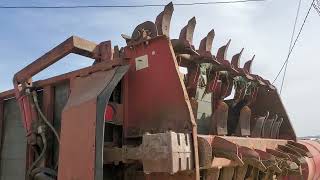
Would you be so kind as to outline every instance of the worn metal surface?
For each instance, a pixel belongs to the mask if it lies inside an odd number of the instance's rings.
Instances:
[[[220,135],[227,135],[228,133],[228,127],[227,129],[228,123],[227,125],[228,117],[228,109],[229,109],[228,105],[224,102],[220,100],[221,101],[217,102],[216,106],[212,105],[213,111],[210,128],[210,133]]]
[[[276,121],[277,121],[278,116],[276,114],[275,117],[266,119],[264,122],[262,132],[262,137],[265,138],[270,138],[271,136],[271,132],[273,127],[273,123]]]
[[[247,137],[251,135],[251,129],[250,125],[251,115],[251,110],[248,106],[244,106],[241,110],[240,113],[238,127],[240,132],[239,135],[245,137]]]
[[[271,132],[271,138],[277,139],[279,138],[279,134],[280,128],[282,124],[283,120],[283,118],[278,118],[273,124]]]
[[[279,138],[284,139],[288,139],[295,140],[296,136],[294,130],[281,100],[277,91],[269,91],[265,89],[261,88],[258,92],[256,100],[253,104],[252,107],[252,112],[254,116],[260,116],[266,113],[267,109],[270,113],[271,118],[272,117],[276,114],[277,114],[279,118],[283,118],[283,122],[279,131]]]
[[[309,180],[313,180],[320,179],[320,170],[319,172],[320,166],[320,143],[315,141],[307,140],[300,140],[299,143],[307,147],[312,156],[313,157],[307,157],[305,158],[308,165],[308,167],[307,171],[304,171],[304,175],[305,179]]]
[[[185,27],[184,26],[180,32],[179,39],[180,40],[185,43],[191,45],[193,45],[193,36],[196,24],[196,20],[194,16],[193,18],[190,19]]]
[[[219,180],[220,170],[221,169],[209,169],[205,171],[203,177],[205,180]]]
[[[128,67],[120,67],[106,71],[101,71],[85,76],[76,78],[71,80],[70,89],[71,92],[67,103],[62,113],[61,128],[61,137],[59,153],[59,167],[58,180],[64,180],[74,179],[83,180],[92,179],[99,180],[103,180],[103,161],[104,115],[104,109],[113,90],[126,71]]]
[[[231,180],[233,178],[235,169],[232,167],[226,167],[228,168],[223,168],[219,178],[221,180]]]
[[[124,97],[125,101],[124,106],[125,111],[124,122],[124,133],[126,137],[134,137],[141,136],[147,132],[151,133],[164,132],[173,128],[177,132],[192,132],[192,121],[194,121],[191,107],[185,87],[182,80],[179,75],[177,63],[169,40],[165,36],[161,36],[151,40],[146,44],[143,43],[135,46],[132,48],[128,47],[124,50],[131,66],[124,80]],[[136,68],[135,59],[138,59],[143,56],[147,56],[148,62],[148,67],[137,71]],[[143,103],[136,103],[142,100],[143,98]]]
[[[179,133],[192,133],[193,139],[195,162],[196,166],[198,166],[197,139],[197,129],[191,105],[183,81],[179,75],[178,65],[169,39],[164,36],[158,36],[158,37],[136,45],[132,47],[126,47],[124,50],[125,56],[131,65],[130,69],[124,78],[124,137],[138,137],[147,132],[152,133],[164,132],[168,130],[174,130]],[[147,57],[148,67],[140,70],[136,70],[136,59],[138,62],[141,57]],[[143,99],[144,103],[136,103]],[[195,176],[199,176],[197,172]]]
[[[186,134],[170,132],[163,134],[164,137],[160,137],[156,135],[144,135],[143,144],[142,143],[144,158],[143,156],[142,161],[144,166],[144,170],[146,173],[151,172],[167,172],[171,174],[175,173],[179,171],[192,170],[194,169],[194,162],[192,154],[192,142],[190,134]],[[167,150],[165,150],[165,144],[168,143]]]
[[[165,7],[163,11],[158,15],[156,19],[155,24],[157,26],[158,34],[160,35],[164,35],[168,37],[169,37],[170,29],[170,24],[172,15],[174,8],[173,9],[173,4],[172,2],[165,6]]]
[[[127,163],[133,160],[137,160],[141,161],[143,166],[143,170],[146,174],[155,173],[165,173],[174,174],[183,171],[190,170],[194,170],[194,165],[192,153],[192,142],[190,134],[177,133],[170,131],[171,132],[152,134],[147,134],[143,135],[142,141],[141,145],[136,147],[124,146],[121,148],[113,147],[104,147],[104,163],[118,163],[120,162]]]
[[[268,112],[266,116],[258,117],[254,118],[254,123],[253,121],[254,125],[251,131],[252,131],[251,133],[251,137],[257,138],[258,137],[262,137],[262,133],[264,122],[268,119],[269,115],[269,114]]]
[[[0,164],[1,162],[0,171],[0,180],[21,180],[25,178],[26,152],[27,143],[25,136],[25,130],[23,127],[19,111],[18,105],[15,99],[11,99],[4,101],[4,113],[0,115],[3,116],[3,127],[1,132],[3,135],[1,146],[1,151]]]
[[[268,150],[277,148],[280,146],[285,145],[289,142],[285,140],[262,139],[258,138],[232,137],[228,136],[221,136],[199,135],[198,138],[199,145],[199,149],[200,167],[204,169],[213,168],[220,168],[235,167],[235,178],[243,177],[248,165],[256,168],[262,172],[268,171],[272,172],[277,171],[281,171],[278,166],[274,156],[268,152]],[[290,158],[286,156],[285,156],[284,158]]]

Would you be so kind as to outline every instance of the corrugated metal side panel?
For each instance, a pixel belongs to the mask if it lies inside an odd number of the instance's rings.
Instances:
[[[11,99],[4,102],[4,112],[3,145],[0,158],[1,163],[0,174],[0,180],[21,180],[25,179],[26,150],[26,144],[25,131],[22,124],[19,108],[17,103],[15,99]]]

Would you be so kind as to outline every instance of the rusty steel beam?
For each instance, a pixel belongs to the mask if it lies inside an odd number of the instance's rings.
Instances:
[[[10,89],[12,90],[8,90],[0,93],[0,99],[3,100],[13,98],[15,94],[14,93],[14,89]]]
[[[77,70],[64,74],[44,80],[37,81],[32,84],[36,87],[40,87],[48,85],[53,85],[67,81],[76,77],[82,76],[86,76],[87,75],[98,71],[109,70],[117,66],[123,65],[125,64],[120,61],[105,61],[94,65]]]
[[[41,89],[45,86],[51,85],[54,86],[54,85],[68,81],[73,78],[80,76],[84,76],[91,73],[103,70],[107,70],[112,69],[112,68],[117,66],[124,65],[125,63],[119,60],[114,60],[116,61],[106,61],[87,67],[77,70],[73,71],[60,75],[50,78],[33,82],[33,86],[37,88]],[[15,93],[14,89],[3,92],[1,93],[0,94],[0,99],[7,99],[14,98],[15,94]]]
[[[94,52],[97,46],[98,45],[94,43],[78,37],[76,36],[71,36],[71,37],[67,39],[67,40],[60,44],[44,55],[27,66],[21,70],[15,75],[14,79],[19,83],[23,83],[36,74],[46,68],[58,61],[67,55],[71,53],[73,53],[77,54],[91,58],[94,58]]]
[[[106,57],[112,57],[110,50],[105,48],[107,47],[111,48],[109,41],[103,42],[98,45],[93,42],[86,40],[76,36],[72,36],[65,41],[54,48],[50,51],[33,62],[15,74],[14,79],[14,83],[21,83],[25,82],[34,75],[71,53],[81,55],[89,58],[96,59],[106,59]],[[45,80],[34,82],[37,86],[44,86],[50,84],[54,84],[71,78],[85,73],[88,71],[95,71],[94,68],[104,68],[100,65],[93,68],[89,67],[74,71]],[[0,93],[0,99],[6,99],[14,97],[14,90],[8,90]],[[122,61],[114,61],[108,62],[115,66],[121,64]]]
[[[48,85],[43,88],[43,92],[42,105],[43,112],[47,119],[51,124],[54,124],[53,120],[54,118],[54,87],[50,85]],[[48,153],[46,159],[45,157],[45,162],[47,167],[51,165],[52,165],[52,157],[53,151],[52,153],[53,147],[53,141],[55,141],[53,134],[51,131],[48,131],[49,147]]]

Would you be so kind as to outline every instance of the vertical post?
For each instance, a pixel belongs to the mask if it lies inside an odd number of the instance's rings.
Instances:
[[[42,105],[43,112],[47,119],[51,124],[53,124],[54,110],[54,88],[50,85],[43,87],[43,107]],[[46,159],[45,157],[45,162],[46,166],[48,166],[52,165],[53,161],[52,156],[53,141],[54,143],[55,139],[51,130],[48,130],[48,151]]]

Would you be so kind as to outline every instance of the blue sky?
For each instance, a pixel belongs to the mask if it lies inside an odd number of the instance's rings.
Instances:
[[[12,88],[12,76],[19,70],[73,34],[89,40],[97,42],[112,40],[112,44],[121,46],[125,44],[120,34],[130,34],[136,25],[147,20],[154,21],[157,15],[163,7],[151,7],[149,8],[137,8],[127,9],[123,8],[73,9],[0,9],[0,52],[1,56],[0,63],[0,91]],[[253,65],[253,72],[260,74],[271,81],[277,73],[288,52],[289,43],[296,10],[299,0],[270,0],[266,2],[255,2],[238,4],[218,5],[184,6],[175,7],[170,34],[171,38],[177,38],[181,29],[191,17],[196,16],[197,24],[194,37],[194,43],[197,47],[201,39],[214,27],[216,34],[213,46],[213,53],[230,39],[232,39],[228,59],[245,47],[242,64],[256,54],[256,59]],[[298,136],[320,134],[320,123],[318,116],[318,103],[320,88],[318,77],[319,67],[320,18],[313,9],[299,41],[291,57],[287,74],[287,80],[282,93],[283,100]],[[168,0],[160,1],[145,0],[131,1],[94,1],[72,0],[67,1],[59,0],[48,1],[34,0],[1,0],[0,5],[61,5],[136,4],[151,4],[168,3]],[[74,55],[70,55],[62,61],[35,77],[35,79],[40,79],[90,65],[93,61]],[[303,0],[298,24],[299,28],[304,16],[311,1]],[[175,3],[184,2],[195,2],[195,0],[181,1],[175,1]]]

